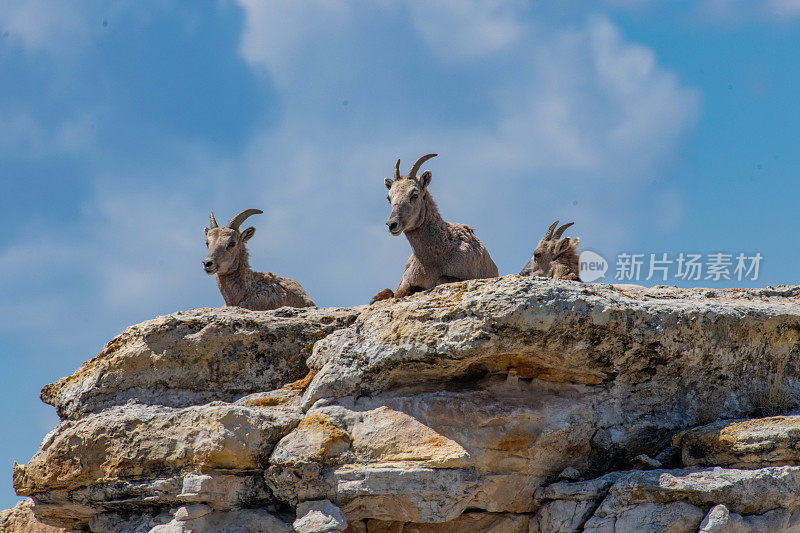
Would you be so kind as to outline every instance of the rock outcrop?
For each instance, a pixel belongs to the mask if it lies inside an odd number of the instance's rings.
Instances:
[[[800,398],[800,287],[718,291],[579,284],[510,276],[445,285],[409,298],[350,309],[284,309],[259,313],[235,308],[193,310],[160,318],[129,328],[72,375],[42,389],[42,400],[55,406],[62,419],[29,462],[14,468],[14,488],[29,499],[0,516],[0,531],[12,531],[22,521],[79,532],[275,531],[373,533],[377,532],[724,531],[800,531],[800,417],[791,415]]]

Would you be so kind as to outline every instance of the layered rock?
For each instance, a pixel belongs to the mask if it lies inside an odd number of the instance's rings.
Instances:
[[[682,449],[682,461],[689,466],[701,466],[718,465],[739,468],[756,468],[769,465],[793,465],[800,464],[800,416],[794,415],[748,420],[721,420],[714,423],[682,432],[673,438],[673,443]]]
[[[313,309],[283,308],[267,314],[227,307],[218,309],[198,309],[161,317],[130,327],[108,343],[98,356],[88,361],[75,373],[43,388],[41,397],[44,402],[55,406],[61,418],[76,418],[133,400],[139,403],[179,407],[203,404],[212,401],[232,401],[251,392],[273,390],[307,375],[306,361],[316,342],[334,330],[350,324],[359,313],[359,309]]]
[[[255,312],[229,308],[178,313],[129,328],[75,374],[43,389],[43,399],[56,406],[63,420],[26,465],[14,467],[17,493],[31,497],[38,520],[54,526],[95,531],[222,531],[228,527],[274,531],[345,530],[349,532],[454,531],[685,531],[797,526],[800,487],[793,416],[744,421],[755,415],[788,412],[800,399],[800,288],[714,291],[579,284],[510,277],[445,285],[409,298],[358,308]],[[672,444],[679,450],[658,455]],[[662,469],[631,472],[631,467]]]
[[[51,526],[40,522],[35,516],[33,510],[33,502],[30,498],[21,501],[14,507],[0,512],[0,531],[7,532],[46,533],[66,533],[63,528]]]

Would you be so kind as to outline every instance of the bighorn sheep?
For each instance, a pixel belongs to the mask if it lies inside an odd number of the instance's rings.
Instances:
[[[472,279],[498,277],[498,270],[485,247],[469,226],[445,222],[439,213],[438,208],[428,188],[432,178],[431,172],[426,170],[417,178],[417,173],[424,162],[438,154],[428,154],[418,159],[407,175],[401,177],[398,158],[394,170],[394,180],[386,177],[385,184],[390,193],[387,197],[391,205],[391,213],[386,224],[391,234],[397,236],[404,232],[414,252],[406,263],[402,278],[396,292],[386,289],[376,294],[372,301],[403,297],[445,283]]]
[[[219,227],[212,212],[210,216],[210,228],[205,228],[206,242],[209,252],[203,263],[205,272],[216,277],[217,284],[227,306],[237,306],[253,310],[269,310],[284,306],[297,307],[309,307],[316,305],[297,281],[279,276],[272,273],[254,272],[249,265],[249,256],[245,243],[255,234],[255,227],[250,227],[240,232],[239,227],[243,221],[251,215],[264,213],[256,209],[248,209],[233,217],[226,227]]]
[[[537,246],[532,257],[524,268],[520,271],[520,275],[543,277],[557,279],[580,281],[580,264],[579,257],[576,251],[580,239],[561,238],[565,230],[575,223],[567,223],[556,229],[559,221],[555,221],[548,229],[544,237]]]

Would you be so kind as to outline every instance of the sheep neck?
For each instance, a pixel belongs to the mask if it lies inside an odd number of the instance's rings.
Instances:
[[[423,265],[435,265],[442,261],[443,252],[447,250],[447,244],[449,231],[447,223],[442,219],[437,206],[430,193],[426,192],[424,198],[422,222],[414,229],[405,231],[406,236],[412,248],[414,254]]]
[[[227,306],[238,306],[244,299],[251,282],[252,275],[252,271],[249,264],[249,255],[247,250],[243,248],[237,261],[237,267],[234,271],[224,274],[216,274],[217,285]]]

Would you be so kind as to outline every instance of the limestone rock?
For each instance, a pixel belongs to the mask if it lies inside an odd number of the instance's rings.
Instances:
[[[708,513],[701,523],[698,533],[720,533],[732,528],[732,523],[731,515],[725,504],[720,504],[713,507]]]
[[[194,517],[186,517],[178,511],[154,516],[150,514],[137,515],[109,514],[98,515],[90,522],[90,532],[95,533],[222,533],[228,532],[257,533],[293,533],[292,526],[265,509],[239,509],[223,512],[206,512]]]
[[[636,384],[648,382],[652,399],[645,406],[671,416],[677,415],[655,403],[675,395],[674,381],[662,379],[668,375],[684,383],[685,407],[695,411],[713,409],[723,413],[749,407],[756,397],[733,397],[731,389],[756,386],[752,381],[765,376],[750,376],[747,381],[731,383],[729,377],[750,366],[767,369],[783,361],[789,394],[797,394],[798,360],[786,360],[800,338],[800,304],[789,298],[765,298],[757,291],[717,291],[713,298],[704,297],[704,291],[657,289],[631,294],[611,286],[542,281],[531,278],[509,276],[496,280],[476,280],[440,286],[418,297],[377,304],[361,313],[352,327],[339,330],[317,344],[308,365],[317,372],[304,398],[308,407],[319,398],[373,393],[407,384],[444,381],[476,374],[513,372],[518,378],[597,386],[612,380],[616,386],[636,394]],[[725,387],[709,387],[717,376],[726,378]],[[785,294],[796,295],[799,291],[794,287]],[[735,358],[730,346],[737,346]]]
[[[181,409],[156,406],[128,405],[109,409],[101,413],[87,416],[78,421],[64,420],[44,441],[40,450],[26,465],[16,467],[14,474],[14,486],[18,493],[25,495],[57,490],[70,490],[118,479],[154,478],[185,469],[209,468],[239,470],[263,468],[274,443],[298,422],[279,413],[220,403]]]
[[[14,507],[0,512],[0,533],[66,533],[66,530],[39,522],[34,515],[33,510],[33,501],[28,498],[22,500]]]
[[[185,503],[205,503],[216,509],[226,509],[268,501],[270,497],[261,474],[274,443],[300,421],[281,411],[244,407],[218,402],[207,405],[180,409],[158,406],[127,405],[113,408],[76,420],[65,420],[45,439],[39,452],[25,465],[15,465],[14,484],[18,494],[33,496],[37,517],[48,523],[67,528],[81,527],[102,510],[131,507],[131,501],[140,501],[142,506],[162,505],[173,506]]]
[[[409,523],[389,521],[369,520],[363,524],[363,528],[352,527],[344,533],[470,533],[474,532],[489,533],[529,533],[529,517],[526,515],[498,513],[468,512],[451,521],[444,523]]]
[[[673,533],[694,533],[706,514],[702,510],[690,504],[680,501],[666,504],[654,503],[645,503],[627,508],[619,509],[615,515],[595,516],[584,525],[583,532],[590,533],[635,532],[639,531]]]
[[[728,509],[739,514],[761,514],[776,508],[793,509],[800,507],[800,493],[796,489],[800,484],[800,467],[771,467],[755,470],[726,469],[718,467],[700,470],[644,471],[633,471],[616,481],[595,514],[612,515],[628,506],[652,502],[666,503],[684,501],[701,508],[708,508],[723,501]]]
[[[560,482],[538,490],[536,497],[538,508],[532,520],[532,531],[550,532],[585,531],[697,531],[699,527],[716,528],[729,525],[732,531],[758,531],[789,530],[790,524],[800,524],[800,467],[783,466],[751,470],[725,469],[719,467],[700,470],[667,470],[616,472],[593,480],[576,483]],[[717,502],[726,502],[721,508]]]
[[[615,472],[598,478],[581,482],[560,482],[539,488],[536,492],[534,501],[537,511],[530,520],[530,533],[568,532],[581,531],[583,526],[592,515],[599,504],[603,500],[614,483],[626,474],[622,472]]]
[[[133,400],[139,403],[179,407],[204,404],[215,400],[232,401],[249,393],[275,389],[302,378],[308,373],[305,361],[316,342],[334,330],[350,323],[358,314],[360,308],[342,309],[283,308],[273,311],[250,311],[234,306],[215,309],[197,309],[164,316],[130,327],[107,344],[98,356],[88,361],[74,374],[44,387],[41,397],[44,402],[55,406],[61,418],[74,418]]]
[[[724,420],[682,432],[673,438],[673,443],[681,448],[683,463],[688,466],[698,466],[718,465],[739,468],[755,468],[771,465],[800,465],[800,415],[730,421]]]
[[[194,310],[158,318],[128,329],[73,375],[44,388],[43,396],[65,418],[26,465],[14,467],[14,484],[20,494],[31,496],[37,521],[66,529],[133,533],[179,531],[292,531],[294,521],[330,518],[349,533],[490,531],[494,532],[615,530],[691,531],[726,520],[731,528],[789,530],[799,524],[800,475],[794,463],[791,416],[765,423],[744,420],[763,413],[789,414],[800,398],[800,287],[713,291],[582,284],[511,276],[444,285],[411,297],[353,309],[282,309],[260,313],[231,308]],[[640,454],[651,457],[667,470],[626,471]],[[344,515],[308,510],[305,502],[326,500]],[[761,428],[756,431],[708,423],[729,418]],[[690,469],[672,469],[678,447]],[[725,518],[709,512],[721,503],[729,513]],[[719,435],[735,435],[732,447]]]
[[[723,503],[713,507],[706,516],[700,526],[698,533],[758,533],[762,532],[781,533],[792,533],[800,530],[800,511],[790,512],[784,509],[776,509],[760,515],[742,516],[735,513],[731,513]]]
[[[185,521],[197,519],[212,512],[212,508],[203,504],[197,504],[195,505],[183,506],[177,509],[174,513],[175,520],[180,521]]]
[[[347,522],[345,516],[339,508],[327,500],[320,500],[316,501],[308,501],[300,503],[297,508],[297,514],[298,518],[294,521],[293,526],[295,533],[330,533],[344,531],[347,527]]]
[[[380,509],[386,505],[400,509],[406,521],[444,520],[454,517],[468,507],[477,506],[495,512],[509,511],[524,512],[531,510],[533,492],[543,479],[536,462],[525,460],[540,454],[542,461],[562,462],[564,458],[547,445],[547,438],[541,437],[541,449],[530,447],[541,430],[517,404],[509,401],[509,408],[515,407],[520,412],[505,412],[499,404],[482,402],[482,397],[455,397],[434,392],[413,397],[348,402],[311,409],[298,427],[278,443],[271,457],[267,477],[273,494],[293,504],[302,499],[327,497],[346,510],[354,508],[355,515],[379,518],[386,514]],[[459,421],[468,413],[476,425],[471,431]],[[398,483],[406,487],[391,498],[393,485]],[[447,486],[445,497],[435,496]],[[502,424],[505,431],[498,433],[497,426]]]

